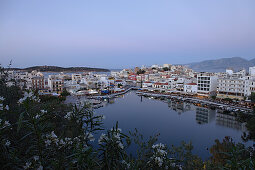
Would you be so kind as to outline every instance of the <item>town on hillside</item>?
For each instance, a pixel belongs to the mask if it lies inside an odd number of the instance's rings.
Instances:
[[[36,71],[29,72],[17,71],[18,70],[8,71],[8,85],[12,85],[15,81],[22,89],[31,89],[38,90],[40,95],[48,95],[59,96],[63,91],[67,91],[73,96],[90,96],[95,97],[114,96],[118,94],[123,93],[133,88],[139,89],[140,91],[145,93],[164,94],[187,95],[199,98],[230,99],[236,101],[243,101],[248,102],[252,93],[255,92],[255,67],[250,67],[248,72],[244,69],[236,72],[232,69],[226,69],[226,72],[211,73],[205,72],[196,72],[186,66],[180,65],[163,64],[162,66],[157,65],[153,65],[150,67],[136,67],[133,69],[124,69],[120,71],[113,71],[108,74],[90,72],[50,74]]]

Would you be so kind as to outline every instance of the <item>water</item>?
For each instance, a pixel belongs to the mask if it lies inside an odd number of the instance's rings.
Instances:
[[[194,148],[193,153],[196,154],[205,159],[209,158],[210,154],[208,149],[214,144],[214,140],[218,139],[222,140],[225,136],[231,136],[235,142],[242,142],[241,136],[245,129],[244,125],[234,120],[234,117],[227,117],[216,112],[218,111],[197,107],[192,104],[184,103],[177,103],[169,101],[163,102],[163,101],[137,96],[134,91],[132,91],[119,98],[112,99],[106,106],[95,110],[95,112],[105,115],[104,126],[107,130],[113,127],[118,120],[119,126],[126,134],[129,130],[133,131],[136,127],[145,137],[148,137],[160,133],[159,142],[161,142],[169,145],[180,145],[181,141],[185,141],[187,142],[192,141]],[[248,142],[247,145],[251,145],[251,142]]]

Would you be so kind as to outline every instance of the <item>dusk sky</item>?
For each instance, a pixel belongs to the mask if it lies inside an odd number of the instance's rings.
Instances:
[[[11,60],[13,60],[13,67],[24,67],[37,65],[82,66],[109,68],[119,68],[168,63],[177,64],[181,64],[211,59],[234,57],[238,56],[247,59],[255,58],[255,0],[77,0],[73,1],[57,0],[0,0],[0,63],[5,66]]]

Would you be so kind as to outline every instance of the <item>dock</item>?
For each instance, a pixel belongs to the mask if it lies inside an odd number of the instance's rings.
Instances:
[[[131,87],[121,92],[116,93],[108,95],[98,96],[93,96],[90,98],[95,99],[110,99],[120,95],[122,95],[130,91],[131,90],[137,90],[140,88],[135,87]]]

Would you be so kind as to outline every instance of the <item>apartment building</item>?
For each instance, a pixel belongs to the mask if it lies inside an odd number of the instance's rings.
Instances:
[[[241,100],[244,99],[245,94],[245,79],[243,78],[227,77],[229,78],[219,78],[218,81],[218,88],[217,97],[220,98],[228,98],[237,99]]]
[[[49,75],[48,81],[48,85],[51,91],[54,92],[61,93],[63,91],[64,85],[64,80],[62,76],[60,75]]]
[[[252,92],[255,92],[255,77],[251,76],[245,76],[244,79],[245,79],[244,82],[244,96],[250,96]]]
[[[36,89],[41,90],[45,88],[45,83],[43,75],[42,77],[40,76],[36,76],[38,77],[33,77],[32,80],[32,89]]]
[[[80,82],[82,78],[82,74],[72,74],[72,81],[75,82],[79,83]]]
[[[251,76],[255,76],[255,66],[251,67],[249,67],[249,75]]]
[[[198,95],[205,96],[207,97],[211,95],[215,95],[217,90],[217,81],[218,77],[211,73],[199,73],[197,76],[197,85],[198,89],[197,91]]]

